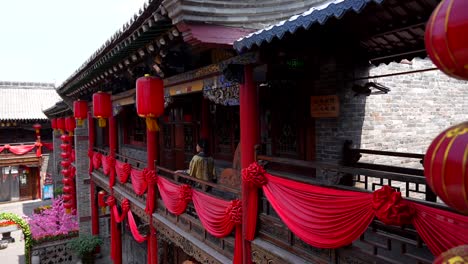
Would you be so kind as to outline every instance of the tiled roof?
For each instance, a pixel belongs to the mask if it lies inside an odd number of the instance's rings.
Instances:
[[[60,98],[55,90],[54,84],[46,83],[22,82],[0,82],[0,120],[34,120],[47,119],[46,115],[42,111],[42,110],[50,107],[60,100]]]
[[[234,44],[234,48],[239,51],[246,49],[250,49],[254,45],[260,46],[264,42],[270,42],[275,38],[282,39],[287,32],[293,34],[300,28],[309,29],[313,23],[325,24],[328,19],[332,17],[339,19],[348,12],[352,10],[358,14],[369,2],[375,2],[380,4],[384,0],[333,0],[311,8],[307,11],[301,14],[293,16],[287,20],[260,30],[237,40]]]

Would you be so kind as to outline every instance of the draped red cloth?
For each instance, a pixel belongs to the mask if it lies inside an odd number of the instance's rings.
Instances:
[[[114,213],[114,210],[110,210],[111,216],[111,258],[114,262],[116,264],[121,264],[121,257],[118,256],[120,255],[122,251],[121,246],[121,233],[119,227],[118,229],[117,217]],[[107,200],[107,203],[110,208],[113,208],[115,205],[115,199],[113,196],[109,196]]]
[[[132,168],[130,164],[121,162],[117,160],[116,159],[115,168],[116,172],[118,176],[120,183],[126,183],[130,175],[131,171]]]
[[[125,218],[126,217],[128,212],[130,209],[130,205],[129,200],[125,198],[122,202],[121,209],[122,207],[122,212],[120,215],[116,204],[115,204],[109,209],[113,210],[113,214],[117,223],[121,223]]]
[[[53,149],[53,143],[47,142],[42,142],[42,145],[47,148],[47,149],[52,151]]]
[[[226,201],[213,197],[196,190],[192,190],[192,200],[201,222],[205,229],[212,235],[220,238],[229,235],[235,227],[236,228],[235,237],[235,246],[233,263],[237,264],[242,262],[242,238],[241,236],[242,208],[240,200]]]
[[[143,171],[143,175],[145,180],[146,180],[147,186],[147,190],[146,205],[145,212],[149,215],[150,215],[154,212],[155,204],[155,186],[157,183],[158,178],[157,177],[155,171],[147,168],[146,167]]]
[[[127,216],[128,214],[128,220],[130,229],[133,236],[135,240],[139,243],[141,243],[147,240],[148,238],[148,236],[143,236],[139,233],[132,211],[128,211]]]
[[[92,161],[94,170],[95,169],[99,169],[101,167],[102,161],[102,154],[98,152],[93,152],[93,156]]]
[[[307,184],[278,177],[268,174],[258,163],[254,163],[242,171],[242,178],[254,186],[262,187],[265,195],[274,209],[283,221],[294,234],[310,245],[321,248],[337,248],[351,243],[364,232],[375,216],[384,223],[390,225],[403,225],[412,223],[425,243],[434,255],[438,255],[443,252],[458,245],[468,244],[468,217],[447,211],[426,206],[403,199],[400,193],[388,186],[384,186],[372,194],[352,191],[340,190]]]
[[[418,233],[431,251],[436,256],[456,246],[468,244],[468,216],[465,216],[450,212],[430,207],[412,202],[412,206],[416,212],[412,222]]]
[[[179,185],[171,182],[163,177],[159,177],[158,182],[158,187],[160,195],[168,211],[176,215],[180,215],[185,211],[188,204],[192,198],[192,190],[190,186],[185,184],[183,185]]]
[[[147,188],[147,183],[145,177],[144,173],[143,175],[143,170],[140,170],[132,168],[130,173],[131,179],[131,181],[133,189],[137,195],[143,195],[145,192]]]
[[[0,152],[2,152],[4,150],[8,150],[12,153],[16,155],[23,155],[33,150],[36,145],[37,144],[29,145],[24,145],[12,146],[7,144],[2,147],[0,147]]]

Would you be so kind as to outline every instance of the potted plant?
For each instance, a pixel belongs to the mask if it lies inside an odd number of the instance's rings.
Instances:
[[[74,251],[81,260],[83,264],[93,264],[94,262],[94,254],[95,250],[98,246],[102,244],[102,239],[97,236],[95,236],[87,234],[80,234],[80,236],[74,239],[72,239],[69,245],[71,250]]]

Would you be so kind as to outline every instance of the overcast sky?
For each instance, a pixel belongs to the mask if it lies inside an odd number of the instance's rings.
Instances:
[[[92,54],[142,7],[145,1],[141,0],[0,0],[0,81],[15,81],[52,82],[58,86],[86,61]]]

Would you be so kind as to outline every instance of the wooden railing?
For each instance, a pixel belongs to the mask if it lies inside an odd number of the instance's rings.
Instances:
[[[400,227],[388,226],[375,219],[364,234],[349,247],[338,249],[318,249],[306,244],[298,238],[289,230],[276,213],[266,198],[262,195],[260,201],[259,228],[258,226],[259,237],[289,251],[300,255],[304,258],[314,261],[319,257],[332,263],[336,261],[328,257],[333,255],[335,259],[347,259],[364,263],[431,263],[434,258],[412,226]],[[419,186],[425,186],[426,182],[423,176],[408,173],[397,172],[391,167],[384,166],[380,171],[378,166],[371,168],[367,168],[356,161],[352,166],[340,165],[314,161],[304,161],[260,155],[256,155],[257,161],[264,166],[267,171],[272,174],[302,182],[332,188],[350,190],[362,192],[371,192],[386,184],[400,190],[406,188],[403,196],[412,201],[445,210],[454,211],[440,203],[434,202],[431,198],[428,188],[423,191],[424,196],[412,197],[409,193],[418,191]],[[317,174],[317,178],[310,177],[310,175],[300,175],[284,171],[275,171],[268,168],[275,168],[274,163],[305,168],[311,171],[311,175]],[[338,178],[350,176],[356,180],[354,185],[344,185],[339,182],[334,183],[322,178],[338,174]],[[398,153],[376,153],[361,149],[360,153],[384,155],[388,154],[403,157]],[[405,157],[421,159],[420,155],[409,154]],[[366,180],[361,182],[360,178]]]
[[[157,212],[176,226],[189,233],[201,241],[225,256],[229,258],[233,258],[234,246],[234,235],[223,238],[217,238],[211,235],[205,230],[200,221],[192,203],[188,204],[186,212],[178,216],[171,213],[166,209],[162,200],[158,198],[158,205]],[[176,172],[163,167],[156,166],[158,175],[165,178],[174,183],[185,184],[190,184],[192,188],[207,192],[207,194],[226,200],[237,199],[240,195],[239,190],[219,185],[215,183],[205,181],[194,178],[186,174]],[[131,177],[126,184],[121,184],[117,179],[114,191],[125,197],[130,197],[143,206],[146,202],[146,195],[138,196],[134,193],[131,183]],[[146,163],[120,154],[116,154],[116,158],[121,161],[131,164],[135,168],[142,169],[146,167]],[[109,191],[107,177],[102,174],[102,168],[98,170],[99,177],[96,181],[98,185],[104,185],[103,188]],[[135,214],[142,219],[147,219],[144,210],[144,206],[135,210]],[[94,152],[98,152],[104,155],[108,155],[108,151],[103,149],[94,148]],[[166,229],[160,231],[167,236],[172,237],[166,232],[171,232]]]

